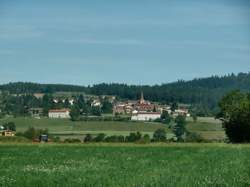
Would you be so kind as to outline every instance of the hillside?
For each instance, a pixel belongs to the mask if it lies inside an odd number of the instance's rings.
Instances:
[[[174,102],[191,104],[201,113],[207,113],[216,111],[218,101],[224,94],[230,91],[235,89],[239,89],[245,91],[250,91],[250,72],[248,73],[239,73],[238,75],[232,74],[224,76],[211,76],[213,77],[195,79],[190,81],[184,81],[182,80],[172,83],[151,86],[145,85],[140,86],[136,85],[119,84],[115,83],[108,84],[104,83],[86,87],[86,86],[67,85],[61,84],[42,84],[21,82],[5,84],[0,86],[0,90],[4,91],[8,91],[13,94],[28,93],[44,93],[67,92],[85,92],[86,94],[103,95],[115,95],[123,99],[137,99],[141,91],[144,91],[145,99],[165,103],[172,103]]]

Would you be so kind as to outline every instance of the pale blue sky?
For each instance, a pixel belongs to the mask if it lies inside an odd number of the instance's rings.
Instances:
[[[179,79],[189,80],[198,77],[250,71],[250,4],[248,0],[136,0],[119,1],[115,0],[77,0],[57,0],[45,0],[41,1],[27,0],[0,0],[0,83],[6,83],[12,81],[28,81],[44,83],[65,83],[85,85],[103,82],[116,82],[134,84],[157,84],[175,81]]]

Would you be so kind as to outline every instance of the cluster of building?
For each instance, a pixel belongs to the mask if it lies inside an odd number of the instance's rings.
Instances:
[[[113,113],[116,114],[124,114],[131,115],[131,120],[136,121],[147,121],[154,120],[160,118],[163,111],[166,111],[171,115],[175,117],[179,115],[184,115],[188,117],[190,116],[188,109],[184,108],[179,108],[174,111],[172,111],[170,106],[165,105],[161,105],[147,101],[144,98],[143,92],[142,91],[140,100],[136,101],[119,102],[114,105],[113,109]]]
[[[190,115],[188,111],[189,110],[184,107],[180,107],[176,110],[172,111],[170,106],[166,105],[160,105],[157,103],[153,103],[149,101],[146,101],[144,98],[143,92],[141,92],[141,96],[139,100],[130,100],[123,102],[119,102],[121,101],[113,102],[115,101],[115,97],[111,96],[109,96],[110,101],[113,105],[113,113],[114,115],[119,114],[129,115],[131,116],[131,120],[138,121],[147,121],[154,120],[160,118],[163,111],[167,111],[168,113],[174,117],[178,116],[179,115],[183,115],[189,117]],[[64,109],[52,109],[48,111],[48,117],[51,118],[66,118],[64,119],[70,118],[70,109],[66,108]],[[37,117],[41,116],[43,112],[42,108],[33,108],[29,110],[31,111],[30,112],[33,117]],[[91,101],[91,106],[100,107],[101,107],[101,103],[100,98],[96,97],[98,98],[92,98]],[[74,99],[68,99],[71,105],[75,104],[74,103]],[[53,99],[55,103],[60,102],[56,99]],[[106,96],[102,96],[106,98],[108,97]]]

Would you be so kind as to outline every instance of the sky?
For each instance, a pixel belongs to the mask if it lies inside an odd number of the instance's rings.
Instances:
[[[147,84],[158,84],[171,82],[179,80],[190,80],[194,78],[250,71],[250,2],[246,0],[128,0],[124,1],[112,0],[52,0],[35,1],[31,0],[0,0],[0,84],[11,82],[22,81],[45,83],[60,83],[84,85],[90,85],[103,82],[110,83]]]

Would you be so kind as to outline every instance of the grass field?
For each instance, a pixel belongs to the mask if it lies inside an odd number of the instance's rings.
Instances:
[[[79,122],[73,122],[69,120],[65,119],[51,119],[45,118],[37,119],[28,117],[24,117],[14,118],[11,117],[9,118],[0,119],[0,123],[11,121],[15,122],[18,132],[24,132],[28,127],[43,128],[48,128],[50,133],[59,136],[63,139],[68,138],[78,138],[82,139],[83,135],[89,133],[94,135],[100,133],[104,133],[107,135],[127,135],[131,132],[141,131],[144,135],[146,133],[152,136],[153,133],[156,129],[163,128],[167,131],[168,137],[172,137],[173,135],[170,129],[165,125],[159,123],[149,122],[125,122],[103,121],[91,121],[87,122],[83,121]],[[224,132],[221,126],[221,122],[212,118],[198,118],[198,120],[195,124],[189,117],[187,120],[188,121],[187,128],[189,131],[198,133],[204,138],[210,140],[221,140],[225,138]]]
[[[147,145],[125,144],[74,144],[76,145],[63,144],[59,145],[55,144],[21,144],[17,145],[13,144],[0,144],[0,182],[1,186],[67,186],[105,186],[109,187],[126,186],[130,187],[135,186],[188,186],[192,187],[197,186],[250,186],[250,145],[203,144],[151,144]]]

